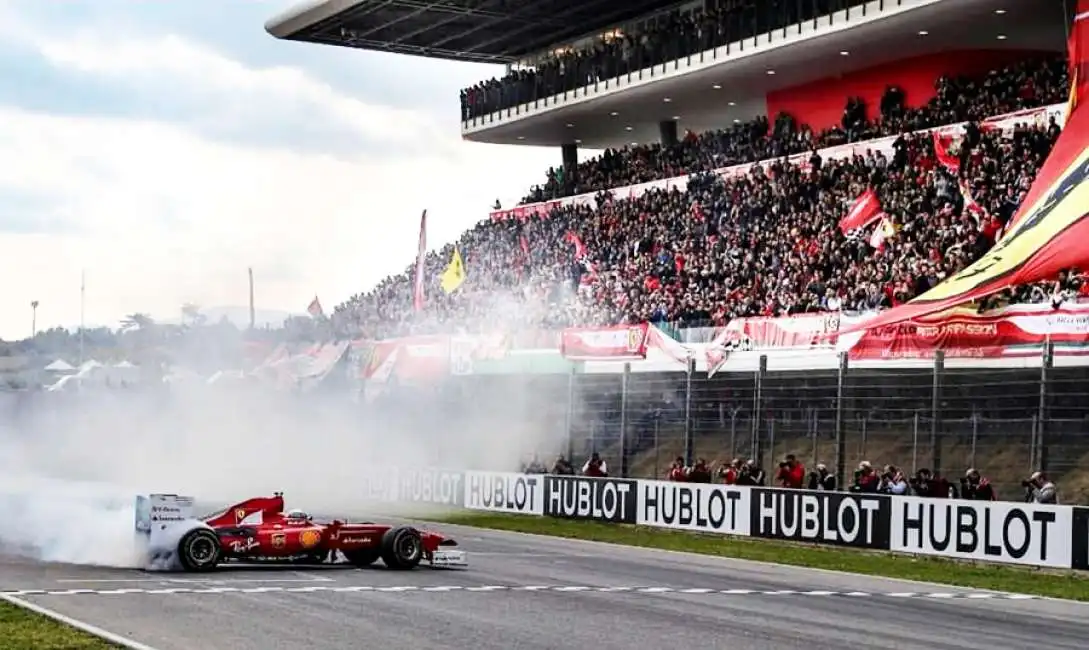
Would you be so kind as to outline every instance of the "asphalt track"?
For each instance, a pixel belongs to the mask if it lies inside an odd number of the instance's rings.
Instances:
[[[202,577],[4,560],[0,567],[0,591],[159,650],[223,649],[240,650],[356,649],[364,647],[431,649],[529,650],[706,647],[754,650],[839,650],[846,647],[1019,650],[1044,644],[1051,650],[1084,649],[1089,630],[1089,605],[666,552],[441,525],[471,554],[469,569],[396,572],[379,567],[361,570],[332,567],[301,570],[284,568],[228,569]]]

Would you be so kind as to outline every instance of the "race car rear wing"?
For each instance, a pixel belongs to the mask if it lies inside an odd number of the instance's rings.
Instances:
[[[165,531],[172,525],[193,519],[194,503],[193,497],[170,494],[151,494],[146,496],[137,494],[135,505],[134,528],[137,535],[147,538],[148,545],[154,548],[160,546],[160,539]]]

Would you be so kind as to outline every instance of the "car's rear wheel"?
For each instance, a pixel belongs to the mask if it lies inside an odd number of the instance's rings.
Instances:
[[[200,572],[213,570],[221,561],[223,553],[219,538],[214,531],[204,528],[196,528],[183,535],[178,545],[178,552],[179,562],[186,571]]]
[[[348,562],[357,567],[365,567],[374,564],[381,556],[380,552],[375,549],[361,549],[353,551],[343,551],[344,555]]]
[[[381,543],[381,556],[387,568],[403,570],[415,568],[423,560],[423,548],[421,534],[413,528],[405,526],[391,529],[384,534]]]

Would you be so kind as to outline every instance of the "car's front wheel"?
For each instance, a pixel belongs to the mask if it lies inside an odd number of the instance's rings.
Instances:
[[[421,535],[418,531],[410,527],[404,526],[391,529],[384,534],[381,543],[381,557],[388,568],[395,569],[411,569],[419,565],[423,557],[423,548]]]

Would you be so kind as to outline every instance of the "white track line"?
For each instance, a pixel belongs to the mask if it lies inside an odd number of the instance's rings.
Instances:
[[[126,649],[131,650],[157,650],[151,646],[147,645],[73,618],[31,602],[26,601],[8,592],[0,592],[0,599],[11,604],[49,618]]]
[[[764,590],[740,589],[684,588],[664,586],[600,586],[578,585],[449,585],[424,586],[412,585],[388,586],[298,586],[238,587],[205,585],[188,587],[93,589],[31,589],[0,591],[0,596],[11,598],[30,596],[81,596],[207,594],[315,593],[382,593],[457,592],[480,593],[507,592],[601,593],[669,594],[716,596],[813,597],[880,598],[954,600],[1034,600],[1036,596],[995,592],[871,592],[816,590]]]

